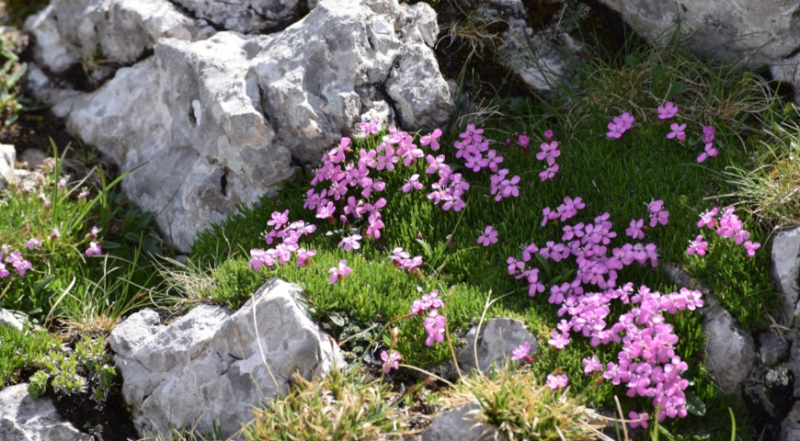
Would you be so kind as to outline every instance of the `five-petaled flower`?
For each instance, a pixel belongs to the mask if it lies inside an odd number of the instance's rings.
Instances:
[[[670,127],[672,131],[665,136],[669,139],[676,138],[681,141],[685,140],[686,136],[685,134],[686,124],[672,123]]]
[[[515,361],[518,360],[523,360],[528,364],[532,363],[532,359],[529,354],[531,349],[529,342],[525,341],[523,344],[513,349],[512,354],[511,360]]]
[[[398,369],[401,356],[398,352],[394,351],[388,354],[385,350],[381,352],[381,358],[384,362],[383,367],[384,372],[388,374],[392,369]]]
[[[667,119],[671,119],[678,111],[678,107],[671,102],[667,102],[664,106],[658,106],[659,119],[663,120]]]
[[[339,267],[333,267],[328,270],[328,273],[331,275],[329,281],[330,284],[333,284],[344,279],[348,275],[352,272],[351,268],[347,266],[347,260],[340,260],[338,266]]]
[[[477,243],[483,245],[487,247],[492,244],[498,242],[498,233],[491,225],[485,227],[484,233],[477,239]]]
[[[686,253],[690,255],[695,253],[701,256],[705,256],[709,245],[704,239],[702,235],[698,235],[694,241],[690,241],[690,244],[686,251]]]

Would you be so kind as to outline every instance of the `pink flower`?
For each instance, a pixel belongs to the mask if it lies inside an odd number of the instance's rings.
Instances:
[[[644,239],[644,233],[642,230],[644,222],[642,218],[638,220],[631,220],[630,227],[626,229],[626,235],[634,239]]]
[[[420,137],[420,145],[425,146],[430,145],[431,150],[437,151],[440,147],[437,140],[442,134],[441,130],[437,128],[429,135]]]
[[[585,367],[583,372],[587,375],[592,372],[599,371],[603,371],[603,365],[599,361],[598,357],[594,355],[590,358],[583,358],[582,361]]]
[[[101,230],[99,227],[95,226],[93,226],[90,232],[91,236],[95,239]]]
[[[528,363],[531,363],[532,360],[529,354],[531,348],[530,344],[526,341],[521,345],[513,349],[512,354],[511,360],[515,361],[520,360],[524,360]]]
[[[613,138],[617,139],[621,137],[624,132],[623,126],[617,124],[613,122],[609,123],[607,127],[608,127],[609,131],[607,133],[607,137]]]
[[[383,367],[384,372],[388,374],[392,369],[399,369],[399,362],[401,358],[401,355],[395,351],[388,353],[385,350],[381,352],[381,358],[384,362]]]
[[[550,167],[549,167],[539,174],[540,177],[542,181],[543,182],[549,179],[552,180],[554,179],[556,173],[559,169],[559,165],[558,164],[554,164]]]
[[[296,251],[297,259],[297,266],[301,266],[303,265],[310,266],[311,263],[309,259],[317,254],[317,250],[305,250],[304,248],[300,248]]]
[[[556,375],[550,374],[547,377],[546,385],[553,390],[555,390],[566,387],[568,383],[568,376],[564,374],[560,375]]]
[[[686,124],[681,124],[673,123],[670,127],[672,132],[668,133],[666,137],[670,139],[676,138],[681,141],[685,140],[685,132]]]
[[[90,246],[89,247],[84,253],[88,256],[102,255],[102,250],[100,246],[95,242],[90,242]]]
[[[0,264],[0,279],[7,277],[11,274],[10,273],[6,268],[5,264],[1,263]]]
[[[690,244],[686,251],[689,255],[697,253],[698,255],[703,256],[706,254],[709,244],[704,239],[702,235],[698,235],[694,241],[690,241]]]
[[[707,227],[711,229],[716,228],[717,223],[715,217],[718,213],[718,207],[715,207],[711,210],[707,211],[702,214],[700,220],[697,224],[698,229],[699,228]]]
[[[649,414],[644,412],[640,413],[633,412],[629,412],[630,425],[632,429],[637,427],[648,428]]]
[[[345,277],[351,273],[351,268],[347,266],[346,260],[340,260],[338,267],[334,267],[329,269],[328,273],[331,274],[329,281],[330,284],[334,284],[337,280],[340,281]]]
[[[702,142],[706,144],[708,144],[714,141],[715,137],[715,130],[713,126],[703,126],[703,130],[704,134],[702,138]]]
[[[251,257],[250,264],[250,268],[256,270],[260,270],[261,266],[271,267],[275,264],[275,260],[271,252],[266,251],[261,249],[251,249],[250,252]]]
[[[678,107],[671,102],[667,102],[664,106],[658,106],[659,119],[663,120],[667,119],[671,119],[678,111]]]
[[[444,316],[438,315],[437,316],[424,319],[423,326],[428,336],[426,340],[426,345],[430,347],[436,342],[443,342],[444,338],[443,332],[445,327],[446,319]]]
[[[19,252],[13,252],[4,260],[8,263],[11,263],[13,267],[17,270],[20,277],[24,277],[27,270],[32,268],[32,264],[28,261],[22,258],[22,254]],[[2,254],[0,252],[0,257]]]
[[[340,248],[344,248],[344,250],[349,252],[353,249],[359,249],[361,246],[360,241],[362,238],[362,236],[358,234],[355,234],[350,236],[342,238],[338,245]]]
[[[26,247],[30,250],[41,247],[42,245],[41,241],[36,238],[32,238],[26,242]]]
[[[757,242],[746,241],[745,243],[744,241],[744,246],[747,251],[747,256],[751,258],[755,256],[755,253],[756,249],[760,248],[760,244],[761,243]]]
[[[368,136],[372,134],[377,134],[379,131],[380,120],[374,120],[370,122],[360,122],[360,126],[364,132],[365,136]]]
[[[51,232],[49,236],[50,239],[53,240],[57,239],[61,237],[61,234],[59,230],[60,229],[54,228]]]
[[[548,164],[552,166],[555,162],[555,158],[560,157],[560,152],[558,149],[559,143],[556,141],[552,141],[549,143],[542,143],[540,147],[542,151],[536,154],[536,158],[539,160],[546,160]]]
[[[650,213],[650,227],[654,227],[658,224],[667,225],[668,221],[669,213],[667,210],[662,210],[663,204],[663,200],[655,200],[648,204],[648,210]]]
[[[697,160],[698,164],[704,162],[707,158],[712,157],[710,158],[717,157],[718,155],[718,150],[713,147],[711,143],[707,143],[706,145],[705,143],[705,151],[698,156]]]
[[[554,135],[552,130],[550,129],[548,129],[543,132],[543,134],[545,139],[549,141],[552,140]]]
[[[487,226],[485,229],[483,234],[478,238],[477,242],[487,247],[492,244],[498,242],[498,233],[495,229],[494,231],[492,226]]]
[[[402,187],[402,192],[407,193],[414,189],[420,190],[424,186],[418,181],[419,177],[419,174],[414,174],[410,176],[410,177]]]
[[[289,216],[289,210],[287,209],[282,213],[277,211],[272,213],[271,218],[267,223],[268,226],[272,226],[276,231],[282,227],[288,222]]]
[[[563,349],[567,345],[570,343],[568,336],[560,333],[556,331],[551,331],[551,339],[547,340],[549,344],[559,350]]]

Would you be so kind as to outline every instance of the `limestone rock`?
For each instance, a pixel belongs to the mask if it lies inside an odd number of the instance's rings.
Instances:
[[[153,311],[144,311],[131,316],[111,333],[109,342],[116,355],[116,365],[123,377],[123,395],[126,402],[131,407],[135,425],[141,436],[150,436],[156,432],[166,433],[169,426],[177,427],[192,426],[202,433],[212,433],[214,421],[220,421],[222,432],[226,437],[233,435],[245,423],[253,418],[252,407],[287,390],[289,382],[295,372],[308,379],[314,376],[323,376],[336,366],[344,366],[336,343],[312,322],[298,302],[303,296],[302,290],[295,285],[272,278],[238,312],[216,306],[200,306],[166,326],[158,325],[158,317]]]
[[[782,336],[773,332],[765,332],[759,335],[759,355],[762,363],[768,367],[772,367],[786,359],[789,351],[789,341]]]
[[[386,125],[401,122],[430,130],[445,124],[453,106],[448,86],[440,74],[430,46],[438,32],[434,11],[427,4],[399,5],[396,0],[324,0],[302,20],[279,33],[248,38],[234,32],[220,32],[207,40],[194,42],[163,38],[156,43],[153,56],[131,67],[119,69],[114,78],[92,94],[44,87],[55,114],[66,117],[68,130],[119,163],[124,171],[142,165],[122,183],[127,196],[146,210],[159,213],[156,220],[178,251],[188,251],[198,232],[211,223],[219,223],[240,203],[252,204],[264,195],[275,195],[280,185],[296,172],[292,161],[315,162],[343,137],[355,133],[362,118],[380,117]],[[33,80],[47,83],[38,73]]]
[[[19,384],[0,390],[0,441],[94,441],[92,436],[81,432],[69,423],[63,421],[49,398],[42,397],[34,398],[27,391],[27,384]]]
[[[194,20],[184,15],[168,0],[53,0],[49,6],[26,20],[24,28],[36,38],[34,53],[35,60],[57,74],[76,64],[82,64],[87,70],[104,69],[106,76],[112,72],[110,68],[135,62],[161,38],[173,38],[191,41],[208,38],[216,31],[203,20]]]
[[[307,0],[175,0],[175,3],[183,7],[194,16],[207,20],[220,28],[244,33],[263,32],[269,32],[282,25],[287,25],[296,20],[315,5],[309,5]]]
[[[9,326],[21,331],[23,326],[11,312],[5,309],[0,308],[0,326]]]
[[[532,355],[538,352],[538,343],[535,337],[525,327],[521,321],[507,318],[495,318],[487,321],[484,325],[482,330],[478,336],[477,349],[477,357],[479,366],[475,366],[475,357],[474,344],[477,332],[477,326],[470,329],[466,336],[467,343],[457,350],[457,358],[461,371],[466,373],[473,369],[479,369],[484,372],[489,372],[494,362],[499,367],[503,361],[512,357],[513,349],[526,342],[530,343]]]
[[[784,317],[787,321],[786,326],[790,327],[800,313],[800,307],[797,302],[800,297],[800,289],[797,282],[800,277],[800,227],[790,230],[782,231],[775,234],[772,244],[770,271],[776,283],[778,291],[785,294],[781,301],[781,306]]]
[[[663,41],[671,38],[676,21],[680,19],[680,31],[689,36],[687,47],[703,55],[713,57],[731,56],[741,60],[754,56],[756,60],[770,59],[774,60],[789,57],[800,45],[800,0],[767,0],[756,2],[733,2],[726,0],[706,0],[691,2],[675,0],[600,0],[604,4],[617,12],[637,31],[653,41]]]
[[[472,402],[438,415],[420,436],[420,441],[495,441],[500,439],[500,434],[494,426],[477,422],[474,420],[474,414],[480,411],[480,406],[476,400]]]
[[[708,370],[725,394],[735,396],[739,395],[743,381],[747,378],[755,359],[755,352],[753,339],[749,334],[736,327],[732,316],[718,304],[703,310],[706,316],[703,330],[708,342],[706,349]]]
[[[15,178],[14,173],[16,161],[16,153],[14,145],[0,144],[0,190],[4,189],[7,185],[15,182]]]

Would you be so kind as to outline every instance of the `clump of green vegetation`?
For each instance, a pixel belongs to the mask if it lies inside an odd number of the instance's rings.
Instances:
[[[0,326],[0,387],[16,383],[19,379],[20,372],[24,369],[33,368],[36,362],[59,347],[59,340],[44,330],[34,330],[27,326],[21,331],[9,326]]]
[[[161,253],[160,243],[154,233],[153,214],[144,213],[116,192],[116,186],[125,174],[108,183],[102,168],[93,168],[89,174],[79,179],[63,176],[62,167],[64,155],[49,162],[29,179],[14,183],[0,195],[0,242],[5,266],[0,274],[0,307],[22,312],[31,320],[48,328],[55,324],[83,332],[109,331],[121,316],[150,302],[149,293],[158,282],[150,257]]]
[[[299,376],[295,377],[296,384],[286,396],[274,399],[263,409],[255,411],[255,420],[244,428],[245,440],[288,440],[301,439],[311,441],[335,440],[352,441],[371,439],[400,439],[408,427],[402,415],[391,402],[396,401],[388,383],[371,381],[355,371],[348,374],[335,370],[323,379],[308,381]]]
[[[563,391],[554,391],[537,380],[533,372],[528,369],[518,371],[505,367],[488,375],[478,375],[462,378],[454,388],[445,392],[448,407],[455,407],[475,401],[480,405],[480,411],[474,416],[477,421],[493,424],[501,432],[505,439],[512,440],[518,439],[527,440],[531,439],[556,441],[564,439],[579,441],[598,439],[598,433],[605,427],[606,419],[597,415],[580,404],[580,400]]]

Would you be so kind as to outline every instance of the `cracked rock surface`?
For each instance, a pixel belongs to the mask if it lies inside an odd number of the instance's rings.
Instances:
[[[68,422],[64,422],[49,398],[45,397],[34,398],[27,391],[27,383],[5,387],[0,392],[0,441],[92,441],[93,437],[78,430]]]
[[[123,181],[124,193],[144,209],[158,213],[156,220],[177,250],[187,253],[195,238],[209,223],[219,223],[240,203],[254,204],[262,195],[273,195],[295,172],[295,162],[315,162],[344,136],[353,136],[363,118],[431,130],[446,123],[453,105],[449,87],[441,74],[431,48],[438,34],[435,11],[427,4],[401,5],[395,0],[324,0],[301,20],[283,31],[268,35],[248,36],[224,30],[205,40],[156,37],[152,57],[120,70],[97,91],[86,93],[56,88],[42,69],[32,68],[27,81],[51,103],[55,114],[66,118],[68,130],[116,161],[124,171],[142,166]],[[43,66],[53,69],[48,60],[59,58],[40,56]],[[43,53],[57,49],[39,48]]]
[[[111,332],[109,343],[115,354],[116,365],[123,378],[123,397],[132,410],[135,426],[141,436],[168,433],[168,427],[195,427],[201,433],[213,433],[214,421],[220,421],[222,433],[227,439],[253,418],[252,407],[281,393],[287,392],[290,379],[296,371],[306,379],[324,376],[332,369],[344,366],[337,344],[310,319],[297,301],[305,296],[298,286],[272,278],[237,312],[224,307],[204,305],[198,307],[167,325],[161,325],[157,314],[151,310],[142,311],[129,318]]]

